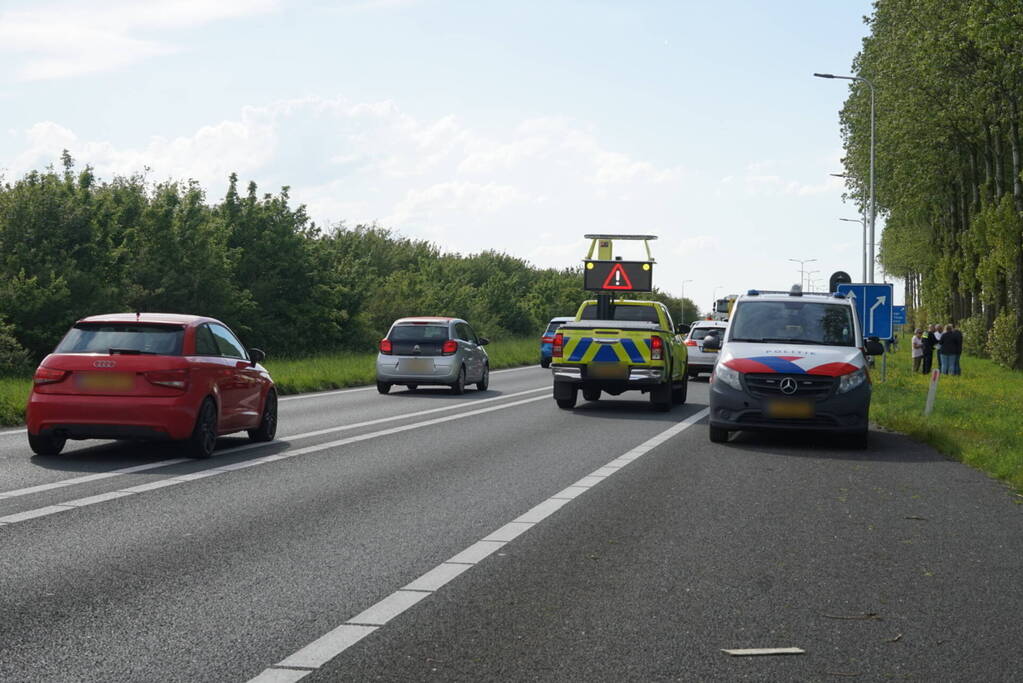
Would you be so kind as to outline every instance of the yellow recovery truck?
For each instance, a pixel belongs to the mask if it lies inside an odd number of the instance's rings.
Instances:
[[[583,302],[572,322],[562,323],[555,336],[552,348],[553,395],[559,408],[570,409],[575,406],[580,388],[586,401],[599,401],[602,391],[615,396],[631,389],[649,393],[652,406],[666,412],[674,404],[685,403],[687,391],[687,350],[681,335],[688,333],[688,326],[679,325],[676,329],[666,306],[656,301],[612,299],[611,291],[647,291],[651,289],[652,258],[645,262],[627,262],[610,259],[611,240],[616,239],[656,239],[652,236],[610,235],[586,235],[600,245],[604,259],[585,261],[586,288],[601,292],[597,299]]]

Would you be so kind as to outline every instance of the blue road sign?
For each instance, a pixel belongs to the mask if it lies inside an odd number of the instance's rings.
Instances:
[[[903,325],[907,323],[906,314],[906,310],[905,306],[893,306],[893,325]]]
[[[838,292],[854,298],[864,337],[877,337],[881,339],[891,339],[893,335],[893,284],[875,284],[851,283],[838,285]]]

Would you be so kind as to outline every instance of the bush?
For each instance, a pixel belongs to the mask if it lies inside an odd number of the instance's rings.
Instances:
[[[29,354],[13,335],[13,326],[0,321],[0,376],[12,376],[26,372],[29,368],[30,363]]]
[[[989,336],[989,330],[985,323],[983,315],[978,314],[969,318],[962,320],[959,326],[963,336],[963,350],[966,354],[977,357],[988,357],[987,347]]]
[[[991,359],[1000,365],[1009,368],[1016,368],[1018,363],[1017,348],[1017,340],[1019,336],[1019,331],[1016,320],[1015,311],[1003,310],[995,320],[994,325],[990,333],[987,344],[987,351]]]

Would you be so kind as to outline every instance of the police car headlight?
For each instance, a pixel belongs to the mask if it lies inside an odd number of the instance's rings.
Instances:
[[[841,376],[837,393],[841,394],[846,393],[860,386],[866,381],[867,377],[865,369],[861,368],[849,373]]]
[[[724,382],[727,385],[736,390],[742,391],[740,379],[740,373],[734,369],[730,368],[719,362],[715,367],[715,380]]]

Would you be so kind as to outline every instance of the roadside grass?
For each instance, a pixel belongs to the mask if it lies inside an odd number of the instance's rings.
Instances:
[[[375,381],[375,365],[376,351],[357,353],[339,353],[305,358],[285,359],[268,358],[264,363],[273,378],[281,394],[293,394],[371,384]],[[531,337],[494,341],[486,347],[492,369],[498,369],[539,363],[539,339]],[[0,425],[10,426],[22,424],[24,420],[24,409],[31,386],[31,376],[22,378],[18,377],[0,378]]]
[[[0,377],[0,426],[8,426],[22,424],[24,417],[24,410],[32,382],[31,377]]]
[[[943,453],[1007,482],[1019,491],[1023,491],[1023,412],[1020,405],[1023,394],[1023,373],[1005,369],[988,360],[964,356],[961,363],[963,375],[957,376],[942,375],[939,379],[933,413],[926,418],[923,414],[930,376],[914,373],[907,343],[897,352],[889,356],[886,382],[880,382],[880,364],[875,368],[871,419],[883,427],[903,433],[933,446]]]
[[[375,367],[376,351],[357,353],[341,353],[304,358],[275,360],[269,357],[264,363],[271,374],[281,394],[293,394],[371,384],[375,382]],[[531,338],[494,341],[486,347],[492,369],[526,365],[539,362],[539,340]]]

